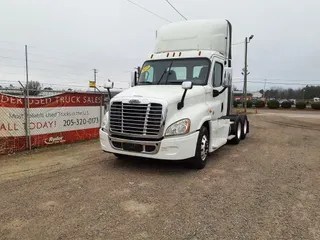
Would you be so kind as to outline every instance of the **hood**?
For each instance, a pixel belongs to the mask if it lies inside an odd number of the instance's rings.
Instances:
[[[139,85],[141,86],[136,86],[125,90],[121,92],[114,97],[114,99],[123,98],[138,97],[145,98],[164,99],[168,101],[168,103],[176,102],[180,101],[184,91],[184,89],[182,89],[181,85]],[[205,93],[205,88],[202,86],[193,86],[193,88],[188,90],[186,95],[186,99]]]

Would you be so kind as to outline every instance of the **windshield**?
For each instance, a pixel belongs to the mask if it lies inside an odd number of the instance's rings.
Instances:
[[[138,84],[143,85],[143,84],[160,85],[167,85],[180,84],[184,81],[192,81],[194,85],[206,85],[208,77],[211,61],[206,58],[201,58],[193,59],[195,58],[189,59],[176,59],[160,60],[156,60],[146,61],[142,67],[141,73],[140,75]]]

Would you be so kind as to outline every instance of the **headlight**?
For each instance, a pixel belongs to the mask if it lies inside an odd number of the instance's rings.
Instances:
[[[190,129],[190,123],[191,123],[190,119],[183,119],[174,123],[167,128],[166,133],[165,135],[168,136],[176,135],[180,135],[184,134],[189,133]]]

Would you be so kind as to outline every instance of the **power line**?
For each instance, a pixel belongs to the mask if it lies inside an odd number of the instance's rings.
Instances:
[[[167,3],[177,12],[180,16],[186,20],[187,20],[187,18],[173,6],[169,1],[170,0],[166,0]]]
[[[82,60],[86,62],[88,62],[88,60],[87,58],[83,58],[83,55],[79,56],[80,55],[75,55],[74,52],[65,52],[62,54],[60,54],[60,57],[55,57],[49,56],[51,57],[42,54],[34,53],[28,53],[28,55],[43,56],[41,57],[57,59],[69,60],[75,63],[83,63],[81,62],[77,61],[73,59],[67,59],[66,56],[74,55],[74,57],[78,60]],[[8,49],[0,48],[1,51],[14,52],[18,52],[22,50],[14,49]],[[50,50],[41,50],[42,52],[46,52],[50,54],[51,53],[57,53],[57,50],[52,49]],[[36,46],[32,46],[28,45],[28,48],[37,49],[41,49],[41,47]],[[5,42],[5,43],[9,43],[11,42],[4,41],[0,41],[0,43]],[[16,42],[15,44],[17,44]]]
[[[13,52],[17,52],[18,54],[18,52],[21,53],[21,50],[15,49],[8,49],[0,48],[1,51]]]
[[[87,84],[80,85],[66,84],[49,83],[45,82],[40,82],[41,85],[44,86],[42,85],[49,86],[55,86],[66,87],[83,88],[88,88]],[[12,85],[14,84],[14,83],[18,85],[18,81],[8,80],[4,80],[0,79],[0,84],[3,83],[8,83]],[[114,89],[125,89],[123,88],[119,88],[115,87]],[[116,81],[117,82],[113,82],[116,84],[120,83]],[[1,90],[5,90],[7,89],[3,89]],[[21,81],[24,83],[26,82]],[[100,87],[102,86],[97,86]]]
[[[73,59],[69,59],[64,57],[57,57],[49,56],[41,54],[33,53],[28,53],[29,54],[27,55],[38,56],[48,59],[49,59],[66,60],[74,62],[72,63],[84,64],[82,63],[87,63],[88,61],[88,59],[83,58],[84,61],[85,59],[85,62],[80,62]],[[13,52],[18,53],[20,52],[21,54],[21,50],[16,50],[18,49],[12,50],[14,49],[8,49],[0,48],[0,51]],[[6,58],[17,59],[13,57],[2,56],[0,56],[2,58]],[[74,56],[78,59],[80,59],[76,56]]]
[[[278,81],[295,81],[302,82],[306,81],[311,82],[320,82],[320,79],[316,80],[312,79],[314,80],[298,79],[290,79],[274,78],[257,78],[253,77],[249,79],[254,80],[263,80],[267,79],[265,80]]]
[[[33,67],[29,69],[32,71],[42,71],[58,73],[61,71],[51,69],[43,68],[33,68]],[[84,75],[84,72],[77,72],[79,73],[73,72],[64,72],[66,73],[62,73],[66,75],[66,74],[70,75],[79,76]],[[4,66],[12,68],[24,69],[26,67],[14,65],[3,65],[2,63],[2,66]],[[7,72],[1,71],[0,71],[1,73],[8,74],[15,74],[13,73]]]
[[[21,58],[10,57],[4,56],[0,56],[0,58],[9,59],[20,60],[24,60]]]
[[[159,15],[155,13],[140,5],[139,5],[136,3],[130,0],[127,0],[127,1],[136,6],[146,11],[159,18],[170,23],[172,22],[168,20],[166,18],[162,17]]]
[[[57,64],[53,62],[41,61],[34,60],[30,60],[27,62],[39,63],[43,64],[47,64],[51,66],[55,66],[63,68],[75,69],[78,70],[79,68],[80,67],[65,65]],[[23,59],[15,57],[3,56],[0,55],[0,58],[7,59],[19,60],[23,60]],[[1,64],[1,66],[11,67],[24,68],[26,67],[24,66]],[[115,71],[118,73],[125,73],[132,72],[132,70],[119,70],[121,69]],[[47,71],[50,69],[45,69],[33,68],[31,69],[38,70],[42,70]],[[33,54],[29,54],[28,52],[28,55],[35,55]],[[50,57],[45,57],[48,58],[52,58]],[[77,62],[72,62],[75,63]],[[54,70],[49,70],[52,71]],[[83,70],[83,67],[82,68]],[[79,73],[80,75],[80,72]]]
[[[293,79],[277,78],[270,78],[262,77],[264,78],[258,77],[250,77],[250,80],[261,80],[265,81],[263,80],[279,81],[277,80],[282,81],[297,81],[302,82],[306,81],[310,82],[314,81],[316,82],[320,82],[320,79],[314,80],[316,79],[307,79],[309,80],[303,79]],[[237,79],[243,80],[243,77],[236,77],[232,78],[235,79],[239,80]]]
[[[278,85],[300,85],[304,86],[309,85],[320,85],[320,80],[319,83],[302,83],[286,82],[278,82],[262,81],[250,81],[250,80],[247,82],[254,83],[264,83]],[[241,83],[244,81],[242,80],[240,81],[236,81],[232,83]]]
[[[1,40],[0,43],[12,44],[19,45],[21,44],[22,45],[21,43],[10,41],[5,41]]]
[[[247,82],[256,83],[265,83],[277,85],[299,85],[303,86],[310,85],[320,85],[320,81],[319,83],[301,83],[285,82],[271,82],[265,81],[267,82],[263,81],[258,82],[256,81],[249,81]]]

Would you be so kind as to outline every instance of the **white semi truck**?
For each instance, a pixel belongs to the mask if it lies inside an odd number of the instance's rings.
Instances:
[[[237,145],[249,132],[249,122],[246,115],[232,115],[232,26],[228,20],[191,20],[182,22],[168,24],[157,31],[156,45],[154,51],[144,63],[138,76],[133,81],[133,87],[123,91],[111,99],[109,109],[104,118],[100,133],[100,141],[102,150],[109,153],[113,153],[118,158],[130,156],[168,160],[187,160],[195,169],[201,169],[205,167],[209,153],[213,152],[229,142]]]

